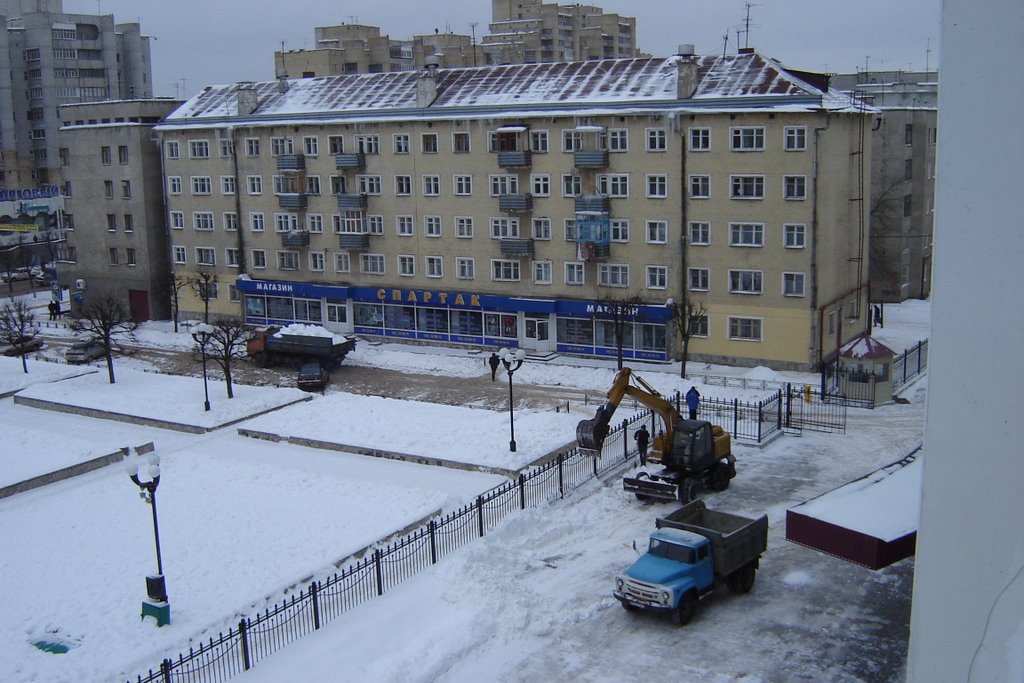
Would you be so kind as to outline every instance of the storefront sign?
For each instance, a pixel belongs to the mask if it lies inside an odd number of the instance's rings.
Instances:
[[[54,185],[37,188],[11,189],[0,189],[0,201],[13,201],[56,197],[60,195],[58,186]]]

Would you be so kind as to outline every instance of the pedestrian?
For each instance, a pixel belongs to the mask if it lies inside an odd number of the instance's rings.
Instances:
[[[647,452],[649,441],[649,433],[647,430],[645,425],[642,425],[634,434],[634,438],[637,443],[641,466],[646,465]]]
[[[496,378],[496,373],[499,366],[500,362],[499,356],[493,351],[488,361],[489,365],[491,369],[491,376],[493,382]]]
[[[62,311],[60,302],[54,302],[54,311],[57,319],[61,321],[63,311]]]
[[[56,320],[56,314],[55,303],[51,301],[48,305],[49,316],[49,320],[52,321]]]
[[[696,420],[699,406],[700,394],[695,386],[691,386],[690,390],[686,393],[685,398],[689,413],[689,419]]]

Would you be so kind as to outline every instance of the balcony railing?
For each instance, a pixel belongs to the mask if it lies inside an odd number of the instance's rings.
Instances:
[[[534,252],[534,244],[532,239],[518,238],[504,238],[500,240],[500,248],[502,256],[531,256]]]
[[[577,196],[575,199],[575,213],[609,213],[611,209],[611,203],[609,197],[601,195],[593,195],[589,196]]]
[[[350,154],[339,154],[335,156],[336,165],[336,169],[343,170],[361,170],[365,169],[365,153],[352,153]]]
[[[303,209],[307,207],[308,201],[307,195],[303,193],[284,193],[279,195],[279,204],[281,208],[292,209]]]
[[[363,211],[367,209],[368,205],[367,195],[363,194],[337,194],[338,209],[342,211]]]
[[[528,168],[532,166],[532,155],[530,151],[498,151],[498,165],[503,168]]]
[[[366,233],[343,233],[338,234],[339,240],[339,248],[343,249],[360,251],[369,249],[369,235]]]
[[[296,154],[285,154],[277,157],[277,167],[278,171],[300,171],[305,170],[305,159],[304,155]]]
[[[576,151],[574,154],[574,165],[578,168],[607,168],[609,164],[609,155],[607,151]]]
[[[310,233],[305,230],[298,230],[282,233],[281,232],[282,246],[285,247],[302,247],[309,246],[310,242]]]
[[[499,210],[509,212],[519,212],[528,211],[533,208],[532,201],[532,195],[528,194],[505,194],[499,196]]]

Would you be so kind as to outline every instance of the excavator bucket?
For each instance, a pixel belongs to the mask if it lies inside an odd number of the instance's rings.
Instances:
[[[677,484],[665,481],[652,480],[641,473],[636,477],[624,477],[623,482],[623,488],[625,492],[635,494],[638,499],[649,500],[675,501],[680,499],[679,488]]]
[[[582,449],[600,451],[608,431],[607,425],[596,419],[592,420],[583,420],[578,423],[576,433],[578,446]]]

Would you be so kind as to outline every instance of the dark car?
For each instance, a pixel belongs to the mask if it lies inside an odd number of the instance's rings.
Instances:
[[[329,379],[329,371],[318,362],[307,362],[300,367],[297,377],[297,385],[299,389],[307,391],[318,391],[324,389]]]
[[[91,340],[86,341],[76,341],[65,353],[65,361],[70,364],[87,363],[93,360],[104,356],[106,352],[105,346],[102,342]]]
[[[5,356],[16,356],[39,350],[43,345],[43,339],[36,337],[29,339],[23,337],[18,344],[6,345],[0,346],[0,352]]]

